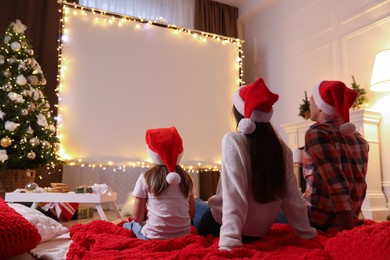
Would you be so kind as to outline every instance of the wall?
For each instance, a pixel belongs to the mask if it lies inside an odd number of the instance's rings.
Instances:
[[[298,116],[299,106],[306,90],[311,94],[312,86],[325,79],[340,79],[350,86],[353,75],[360,86],[366,89],[370,108],[383,114],[379,125],[382,177],[382,185],[387,198],[387,207],[390,207],[390,161],[385,159],[390,157],[390,137],[388,133],[390,128],[390,93],[376,93],[369,90],[371,71],[376,53],[385,49],[390,49],[390,1],[370,0],[291,0],[287,1],[279,0],[250,0],[240,7],[239,20],[242,34],[241,38],[245,39],[244,52],[244,80],[249,83],[259,76],[263,77],[270,88],[281,96],[275,107],[275,111],[272,122],[286,141],[287,136],[281,125],[297,121],[304,121]]]

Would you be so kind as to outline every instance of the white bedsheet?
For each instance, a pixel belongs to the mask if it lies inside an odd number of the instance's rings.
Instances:
[[[30,251],[30,252],[35,258],[49,260],[59,260],[66,259],[66,255],[69,249],[69,247],[72,241],[68,232],[64,234],[50,240],[41,243],[35,248]]]

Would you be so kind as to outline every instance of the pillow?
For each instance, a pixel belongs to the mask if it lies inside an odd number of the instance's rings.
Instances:
[[[29,251],[37,246],[41,240],[41,237],[36,227],[26,220],[23,216],[18,213],[13,209],[7,205],[1,197],[0,199],[0,259],[18,255]]]
[[[8,205],[20,214],[38,229],[38,231],[42,238],[42,242],[49,240],[66,233],[69,231],[68,228],[64,227],[64,226],[53,219],[44,215],[44,214],[37,210],[32,208],[30,208],[18,203],[8,203]]]

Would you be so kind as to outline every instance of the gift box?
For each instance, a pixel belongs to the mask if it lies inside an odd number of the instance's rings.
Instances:
[[[40,203],[39,205],[41,209],[42,210],[48,212],[54,218],[58,220],[67,221],[71,220],[72,218],[79,206],[79,203],[56,202],[53,202],[49,203]]]
[[[82,219],[91,218],[93,217],[94,211],[94,207],[91,207],[79,206],[72,218],[72,220]]]

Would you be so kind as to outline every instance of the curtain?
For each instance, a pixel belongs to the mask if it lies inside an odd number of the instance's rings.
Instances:
[[[195,29],[201,31],[222,35],[230,37],[238,38],[238,30],[237,26],[238,12],[238,8],[217,2],[209,0],[196,0],[195,11]]]
[[[173,24],[177,26],[192,29],[194,26],[194,16],[195,4],[194,0],[80,0],[79,3],[81,5],[116,13],[132,16],[149,20],[159,20],[160,17],[164,19],[166,24]]]

